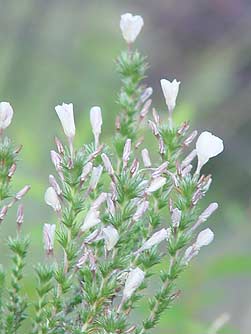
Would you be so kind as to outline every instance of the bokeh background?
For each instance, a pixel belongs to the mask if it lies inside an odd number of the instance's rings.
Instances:
[[[102,106],[104,118],[103,140],[109,140],[118,108],[115,102],[120,85],[118,76],[115,72],[114,60],[125,46],[119,31],[120,14],[127,11],[144,16],[145,26],[137,42],[137,48],[147,55],[150,66],[146,82],[154,87],[154,103],[160,110],[165,108],[158,80],[163,77],[176,78],[182,82],[176,112],[177,120],[190,119],[194,127],[211,131],[225,140],[225,153],[210,161],[205,168],[205,172],[212,172],[214,179],[209,197],[203,201],[205,206],[212,200],[220,203],[220,208],[210,221],[212,228],[216,233],[215,243],[201,252],[179,282],[183,292],[177,304],[163,317],[156,333],[183,334],[204,334],[215,319],[225,312],[231,315],[230,323],[219,333],[236,333],[249,334],[251,330],[251,209],[250,205],[251,185],[251,6],[250,0],[189,0],[185,1],[165,0],[88,1],[82,0],[0,0],[0,100],[10,101],[15,110],[15,116],[8,133],[16,142],[24,145],[14,186],[14,190],[27,183],[32,185],[32,190],[26,200],[26,214],[25,229],[32,237],[31,252],[28,259],[30,270],[35,262],[43,260],[43,251],[41,237],[42,223],[55,220],[53,214],[44,204],[43,195],[47,185],[48,174],[53,171],[49,158],[49,151],[53,146],[53,135],[63,136],[53,107],[62,102],[74,102],[78,134],[77,139],[78,144],[91,140],[91,130],[89,124],[89,108],[94,105]],[[13,234],[15,228],[14,217],[10,215],[1,228],[1,235]],[[25,282],[27,292],[33,296],[35,283],[28,271]],[[6,263],[8,259],[5,242],[0,247],[0,262]],[[146,310],[143,304],[139,311],[139,317],[143,316]]]

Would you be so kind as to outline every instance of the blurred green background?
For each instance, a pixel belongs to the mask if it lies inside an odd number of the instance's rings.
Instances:
[[[214,179],[209,196],[204,201],[205,206],[212,200],[220,203],[220,209],[209,222],[216,233],[215,243],[201,253],[179,282],[183,292],[177,304],[164,316],[156,333],[183,334],[204,334],[212,322],[224,312],[228,312],[232,319],[222,333],[236,333],[249,334],[251,329],[251,225],[250,221],[251,163],[251,2],[247,0],[193,0],[181,1],[169,0],[93,1],[25,0],[0,0],[0,100],[11,102],[15,111],[14,121],[7,132],[16,142],[24,145],[14,187],[16,189],[27,183],[32,185],[32,190],[26,200],[26,213],[25,229],[32,237],[31,253],[28,260],[30,268],[37,261],[43,260],[43,251],[41,237],[42,223],[53,222],[54,216],[43,201],[49,173],[54,172],[49,160],[49,151],[53,146],[53,135],[63,136],[53,106],[63,102],[73,102],[78,133],[77,144],[91,141],[91,130],[89,124],[89,108],[94,105],[102,105],[104,121],[103,140],[109,140],[118,108],[115,101],[120,85],[118,76],[114,70],[114,62],[121,49],[125,47],[119,29],[120,15],[125,12],[142,15],[146,23],[137,41],[137,48],[147,55],[150,66],[146,82],[154,88],[154,104],[159,108],[166,109],[160,88],[159,79],[165,77],[182,81],[176,112],[177,120],[191,119],[193,127],[210,130],[225,140],[225,150],[223,154],[209,162],[203,171],[213,173]],[[8,216],[0,231],[1,235],[14,234],[14,214]],[[34,279],[27,275],[26,288],[30,296],[34,294]],[[5,243],[0,246],[1,255],[0,262],[6,263],[8,256]],[[144,305],[138,310],[140,318],[146,311]]]

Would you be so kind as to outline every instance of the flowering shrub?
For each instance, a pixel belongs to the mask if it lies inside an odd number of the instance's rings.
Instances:
[[[174,125],[173,119],[180,83],[176,79],[171,82],[166,79],[160,81],[167,108],[167,123],[161,119],[156,109],[152,108],[152,119],[147,120],[151,107],[152,88],[142,84],[147,66],[145,59],[138,51],[133,49],[133,45],[143,26],[143,18],[127,14],[121,16],[120,27],[128,48],[117,59],[117,70],[121,76],[122,87],[117,99],[121,110],[115,121],[116,131],[111,146],[105,145],[101,139],[102,112],[100,107],[94,105],[89,112],[94,141],[79,148],[74,147],[75,127],[73,105],[64,103],[55,107],[66,138],[66,144],[55,137],[56,150],[51,150],[51,158],[57,176],[49,175],[49,186],[45,193],[45,202],[55,211],[55,224],[44,224],[43,237],[46,256],[44,263],[36,265],[37,289],[37,301],[28,301],[21,284],[29,240],[21,232],[24,217],[22,204],[17,208],[17,236],[9,238],[8,244],[12,255],[10,277],[1,266],[0,275],[0,333],[20,333],[25,318],[34,334],[54,333],[132,333],[143,334],[156,326],[162,313],[176,300],[180,293],[176,286],[176,281],[200,250],[212,242],[214,235],[210,229],[202,227],[210,216],[218,207],[217,203],[211,203],[204,211],[199,208],[199,203],[210,187],[212,177],[201,174],[201,170],[206,162],[223,151],[223,141],[205,130],[198,138],[195,150],[187,151],[197,137],[197,131],[189,132],[189,124]],[[10,184],[16,169],[17,156],[21,148],[14,148],[10,140],[4,136],[4,130],[11,124],[13,109],[9,103],[3,101],[0,105],[0,125],[1,133],[0,156],[1,167],[0,182],[0,199],[2,203],[0,218],[1,224],[7,213],[31,188],[27,185],[13,196],[10,192]],[[140,299],[144,297],[151,276],[156,276],[160,287],[148,301],[148,317],[141,323],[133,323],[131,315]],[[157,152],[149,152],[145,146],[143,134],[150,129],[157,146]],[[154,267],[161,262],[163,270],[157,273]],[[192,164],[197,156],[197,165],[195,171]],[[27,310],[28,305],[33,307],[30,315]],[[54,242],[59,246],[54,249]]]

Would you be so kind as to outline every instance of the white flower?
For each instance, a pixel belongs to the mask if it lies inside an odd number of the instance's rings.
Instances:
[[[147,193],[151,193],[156,191],[162,187],[166,182],[166,178],[162,177],[158,177],[154,179],[153,179],[150,184],[146,191]]]
[[[75,135],[75,126],[73,109],[73,105],[72,103],[68,104],[63,103],[62,105],[59,105],[55,107],[56,112],[61,122],[65,135],[70,139],[72,139]]]
[[[101,107],[95,106],[91,108],[90,113],[90,120],[95,141],[95,146],[97,149],[99,142],[99,137],[101,133],[102,121]]]
[[[211,229],[208,228],[202,231],[198,234],[197,239],[195,244],[197,248],[201,248],[201,247],[209,245],[212,242],[214,238],[214,234]]]
[[[169,112],[172,112],[174,109],[176,105],[176,100],[179,90],[180,81],[179,83],[175,78],[171,83],[169,80],[165,79],[161,79],[160,81],[162,89]]]
[[[94,190],[96,188],[100,178],[102,174],[103,168],[100,164],[98,167],[93,167],[90,181],[90,188]]]
[[[44,248],[48,254],[52,253],[53,251],[54,241],[56,225],[54,224],[44,224],[43,230],[43,234]]]
[[[130,44],[134,42],[139,34],[144,24],[143,18],[141,16],[137,15],[133,16],[131,13],[127,13],[122,15],[121,14],[120,27],[123,37],[128,44]]]
[[[136,222],[138,219],[142,217],[144,213],[148,210],[149,204],[149,202],[148,201],[144,201],[140,203],[137,207],[135,214],[133,216],[132,220]]]
[[[114,175],[114,172],[113,167],[110,160],[106,154],[104,153],[102,153],[101,156],[104,166],[106,170],[109,175]]]
[[[171,216],[172,224],[175,227],[179,227],[180,222],[181,218],[181,214],[182,214],[180,210],[177,208],[176,207],[173,211]]]
[[[94,226],[95,226],[101,222],[101,220],[99,218],[99,210],[98,212],[95,208],[91,208],[87,214],[85,218],[84,222],[81,228],[81,231],[84,232],[90,228]]]
[[[44,198],[46,203],[53,208],[57,212],[61,210],[61,205],[57,194],[53,187],[48,187],[45,193],[45,194]]]
[[[155,232],[142,246],[136,253],[143,252],[141,251],[147,250],[156,245],[157,245],[166,239],[166,241],[169,237],[170,233],[170,231],[163,228],[159,231]]]
[[[110,225],[104,228],[103,227],[103,231],[105,242],[105,246],[108,251],[112,250],[117,243],[119,239],[119,236],[118,231],[112,226]]]
[[[151,167],[151,162],[148,150],[146,148],[141,151],[143,163],[146,168]]]
[[[123,294],[123,299],[124,301],[128,300],[139,286],[140,286],[144,279],[145,275],[145,274],[140,268],[136,267],[136,268],[130,271],[126,280],[124,289]]]
[[[197,172],[198,174],[203,165],[207,163],[209,159],[216,156],[222,152],[224,148],[223,141],[219,138],[211,133],[207,131],[203,132],[202,132],[197,140],[196,145],[196,150],[198,158],[198,163]]]
[[[10,124],[12,120],[13,114],[13,109],[9,102],[1,102],[0,105],[0,129],[2,130],[8,127]]]

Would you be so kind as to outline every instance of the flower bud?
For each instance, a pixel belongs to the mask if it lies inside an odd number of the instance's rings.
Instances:
[[[144,166],[147,168],[151,167],[151,162],[148,150],[146,148],[142,150],[141,153]]]
[[[7,128],[11,123],[13,115],[13,109],[9,102],[1,102],[0,105],[0,131],[1,131]]]
[[[62,191],[54,176],[53,175],[49,175],[49,182],[50,184],[54,189],[58,196],[60,196],[62,193]]]
[[[95,208],[91,208],[87,214],[85,218],[84,222],[81,228],[81,231],[84,232],[92,227],[93,227],[100,223],[102,221],[99,218],[99,210],[98,212]]]
[[[54,165],[56,170],[59,171],[63,170],[62,169],[61,165],[62,159],[61,157],[56,151],[52,150],[50,152],[51,160]]]
[[[154,108],[153,107],[152,112],[153,118],[155,123],[158,125],[160,124],[160,117],[156,109]]]
[[[108,211],[113,217],[115,214],[115,207],[114,203],[112,199],[112,194],[107,194],[107,205]]]
[[[46,252],[48,255],[53,253],[54,243],[55,232],[56,226],[55,224],[44,224],[43,230],[43,234],[44,248]]]
[[[141,284],[143,282],[145,275],[145,274],[140,268],[136,267],[137,268],[133,269],[130,271],[126,280],[125,285],[123,292],[123,300],[125,301],[129,299]]]
[[[102,121],[101,107],[95,106],[91,108],[90,113],[90,120],[95,141],[95,148],[97,148],[99,144],[99,137],[101,133]]]
[[[147,114],[148,113],[152,103],[152,100],[150,99],[146,101],[141,111],[140,112],[140,118],[143,119],[144,119]]]
[[[176,105],[176,100],[179,90],[180,81],[179,83],[175,78],[171,83],[170,81],[165,79],[161,79],[160,81],[162,90],[165,98],[166,104],[170,113],[173,111]]]
[[[156,124],[150,120],[148,120],[148,124],[151,129],[153,134],[155,135],[153,136],[159,137],[159,132]]]
[[[11,178],[14,174],[16,170],[16,163],[13,163],[8,172],[8,177]]]
[[[22,204],[18,206],[17,215],[16,222],[19,226],[23,224],[24,220],[24,207]]]
[[[147,250],[151,248],[156,245],[160,244],[163,241],[168,239],[170,234],[170,231],[163,228],[159,231],[155,232],[142,246],[136,253],[139,253],[145,250]]]
[[[134,159],[130,168],[130,173],[132,176],[136,175],[139,168],[139,163],[138,159]]]
[[[8,207],[6,204],[5,207],[4,205],[0,211],[0,224],[2,222],[8,211]]]
[[[152,174],[152,177],[155,178],[161,176],[161,174],[165,173],[167,171],[167,167],[169,163],[166,161],[163,163],[157,168],[155,170]]]
[[[218,208],[218,203],[211,203],[202,213],[199,217],[197,222],[196,224],[197,226],[202,223],[206,221]]]
[[[112,250],[117,243],[119,239],[119,235],[117,230],[111,225],[107,226],[108,227],[103,228],[103,233],[105,241],[105,246],[107,250],[108,251]]]
[[[197,256],[199,252],[199,250],[195,245],[195,244],[191,246],[190,246],[187,248],[183,257],[182,262],[183,263],[186,265],[191,261],[193,257]]]
[[[182,213],[181,212],[178,208],[175,208],[172,212],[171,219],[173,227],[178,228],[180,224],[181,218]]]
[[[59,154],[64,154],[64,149],[63,145],[59,139],[55,136],[54,141],[55,139],[55,143],[57,147],[57,149]]]
[[[193,165],[190,164],[188,165],[183,169],[181,171],[181,176],[184,177],[188,175],[191,171],[193,169]]]
[[[131,139],[127,139],[124,147],[123,154],[123,158],[122,156],[123,162],[124,167],[126,167],[130,157],[131,149]]]
[[[30,189],[32,187],[29,185],[27,185],[23,187],[15,196],[16,200],[21,200],[26,194]]]
[[[106,154],[104,153],[102,153],[101,156],[102,160],[104,164],[104,166],[107,172],[110,176],[113,176],[114,175],[114,171],[110,160]]]
[[[83,167],[82,172],[80,178],[81,182],[84,182],[85,181],[87,177],[90,173],[93,167],[93,164],[90,162],[89,162]]]
[[[148,100],[148,98],[152,95],[153,91],[152,87],[149,87],[145,89],[141,95],[138,102],[136,106],[136,109],[138,109],[144,102]]]
[[[59,118],[63,128],[64,132],[66,136],[67,137],[72,140],[75,135],[75,126],[73,109],[73,105],[72,103],[68,104],[63,103],[62,105],[59,105],[55,107],[56,112]]]
[[[144,201],[140,203],[137,207],[137,209],[134,215],[133,216],[132,220],[136,222],[140,218],[141,218],[148,209],[149,205],[149,202],[148,201]]]
[[[100,194],[92,204],[92,208],[98,209],[102,204],[106,201],[107,197],[108,194],[104,192],[100,193]]]
[[[211,229],[207,228],[199,233],[197,237],[196,244],[197,248],[201,248],[201,247],[209,245],[213,240],[214,238],[214,234]]]
[[[45,193],[45,194],[44,198],[47,205],[51,206],[56,212],[59,212],[61,209],[61,205],[58,197],[56,192],[53,187],[48,187]]]
[[[127,13],[122,15],[121,14],[120,27],[123,37],[128,44],[130,44],[134,42],[139,34],[144,24],[144,22],[141,16],[135,15],[134,17],[131,13]]]
[[[189,165],[193,160],[196,156],[197,154],[196,149],[195,149],[191,151],[186,158],[182,161],[181,166],[182,169]]]
[[[186,139],[183,143],[184,146],[186,147],[190,145],[194,140],[196,138],[198,133],[197,130],[194,130]]]
[[[92,173],[90,181],[90,189],[94,190],[96,188],[100,178],[102,174],[103,168],[100,164],[98,167],[94,167],[92,171]]]
[[[153,179],[150,184],[146,191],[147,193],[151,193],[156,191],[160,189],[166,182],[166,178],[162,177],[158,177],[154,179]]]
[[[216,156],[222,152],[224,148],[223,141],[219,138],[213,135],[212,133],[206,131],[201,133],[196,143],[196,150],[198,158],[198,162],[197,173],[199,173],[203,165],[207,163],[209,159]]]

